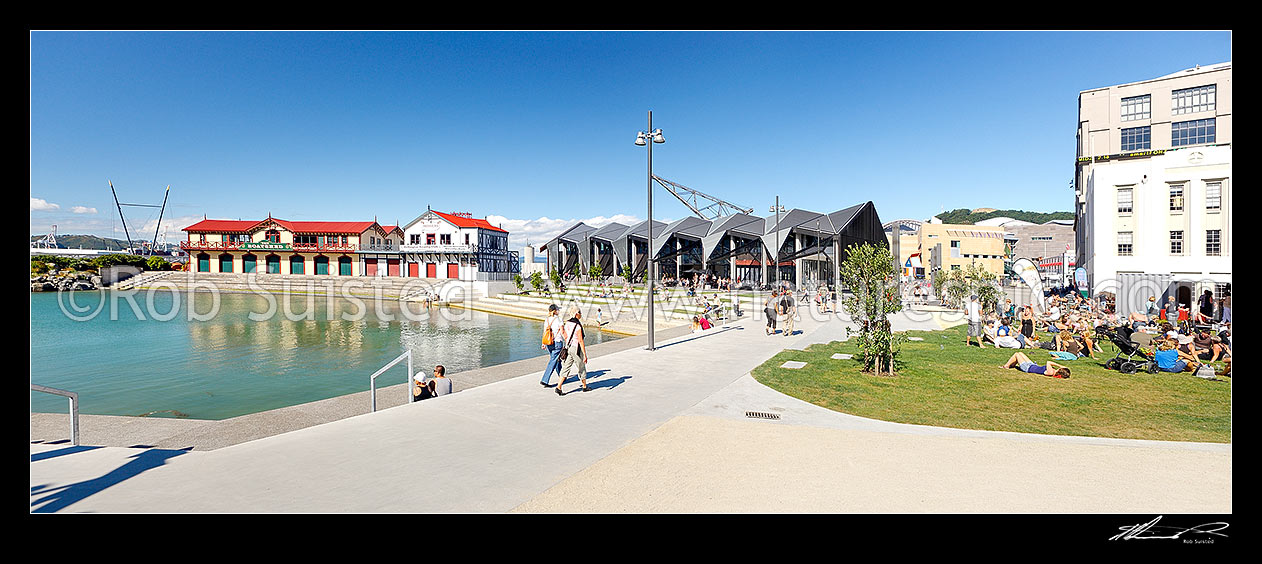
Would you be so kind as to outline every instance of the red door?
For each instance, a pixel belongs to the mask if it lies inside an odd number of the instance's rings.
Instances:
[[[387,259],[387,274],[392,277],[396,277],[400,276],[400,263],[398,259]]]
[[[436,278],[436,263],[427,263],[426,268],[426,277],[431,278]]]
[[[419,276],[419,263],[408,263],[408,276],[414,278]]]
[[[450,279],[459,279],[459,271],[457,263],[447,263],[447,277]]]
[[[366,259],[365,267],[366,269],[366,276],[377,276],[377,259]]]

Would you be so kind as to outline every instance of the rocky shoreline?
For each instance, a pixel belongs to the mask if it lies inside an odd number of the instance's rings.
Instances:
[[[97,290],[101,288],[101,277],[95,274],[80,272],[54,274],[32,276],[30,280],[30,287],[32,292],[54,291],[86,291]]]

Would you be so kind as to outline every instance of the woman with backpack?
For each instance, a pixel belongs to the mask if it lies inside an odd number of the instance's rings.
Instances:
[[[554,304],[550,304],[544,326],[541,347],[548,351],[550,355],[549,361],[540,381],[542,386],[548,387],[551,376],[554,372],[559,374],[561,370],[560,352],[564,346],[562,335],[562,329],[563,323],[560,316],[559,307]]]

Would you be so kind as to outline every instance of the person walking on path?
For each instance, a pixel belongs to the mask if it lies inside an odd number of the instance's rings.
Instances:
[[[562,336],[562,323],[558,305],[550,304],[544,326],[541,347],[549,352],[549,360],[540,382],[542,386],[547,387],[553,373],[561,374],[561,362],[558,357],[561,349],[565,346]]]
[[[764,312],[767,318],[767,322],[765,331],[767,335],[771,335],[776,332],[777,310],[777,292],[773,291],[765,303]]]
[[[555,389],[557,395],[565,395],[561,387],[572,372],[577,372],[584,392],[589,390],[586,380],[587,373],[586,368],[587,358],[584,340],[583,328],[580,320],[582,316],[580,308],[575,304],[569,308],[568,315],[569,319],[563,325],[564,342],[566,343],[566,353],[562,365],[561,378]]]
[[[982,329],[981,308],[978,300],[978,296],[975,294],[970,296],[970,301],[967,306],[968,324],[968,331],[966,339],[966,346],[971,344],[971,340],[974,336],[978,338],[978,346],[982,348]]]
[[[782,298],[780,305],[781,312],[785,315],[785,319],[783,335],[788,336],[792,335],[794,331],[794,324],[796,313],[796,305],[791,292]]]

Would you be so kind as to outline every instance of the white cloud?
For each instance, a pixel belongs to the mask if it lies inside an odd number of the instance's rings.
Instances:
[[[30,211],[51,211],[60,209],[60,206],[54,203],[48,202],[42,199],[31,197],[30,200]]]
[[[74,206],[71,209],[72,213],[81,214],[97,214],[98,210],[94,207]]]

